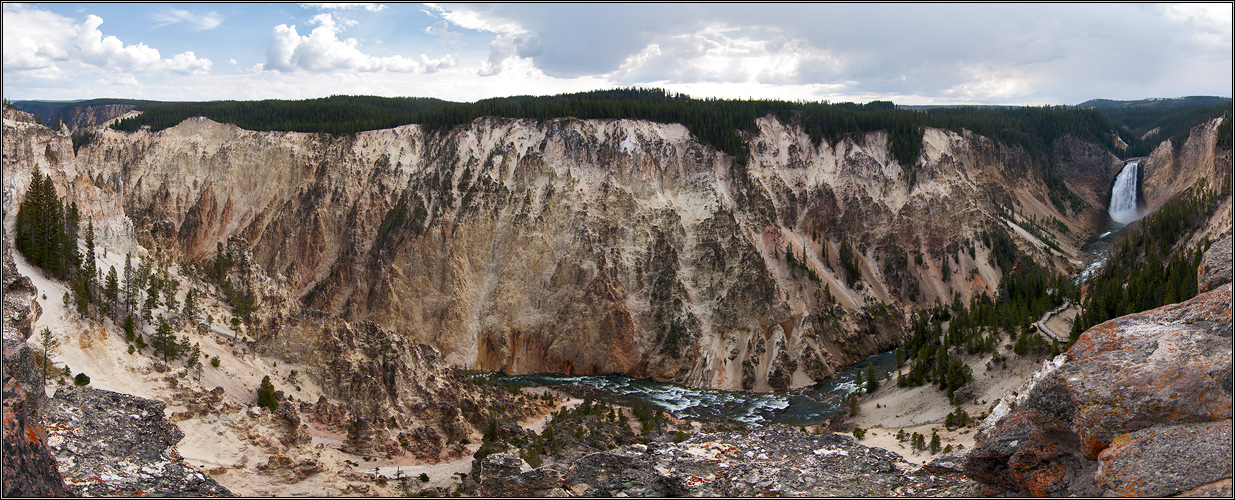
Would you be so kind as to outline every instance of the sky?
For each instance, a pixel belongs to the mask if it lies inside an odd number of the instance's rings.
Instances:
[[[885,99],[901,104],[1076,104],[1095,98],[1124,100],[1195,95],[1232,96],[1232,4],[1187,4],[1101,3],[1015,4],[863,3],[771,4],[763,3],[683,4],[643,3],[436,4],[402,3],[259,4],[245,3],[4,3],[3,8],[3,97],[12,100],[72,100],[108,97],[164,100],[305,99],[339,94],[432,97],[459,102],[514,95],[543,95],[627,87],[658,87],[696,97],[866,102]]]

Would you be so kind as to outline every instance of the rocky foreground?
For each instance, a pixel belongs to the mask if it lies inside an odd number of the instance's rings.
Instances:
[[[608,451],[586,455],[568,464],[556,464],[529,470],[517,453],[500,453],[487,456],[473,465],[474,477],[480,481],[475,493],[482,496],[701,496],[714,497],[781,496],[971,496],[975,484],[946,459],[923,467],[914,467],[894,452],[860,445],[851,437],[829,433],[811,435],[791,427],[779,424],[749,431],[702,433],[680,443],[662,442],[636,444]]]
[[[979,436],[980,445],[969,453],[964,466],[965,474],[984,484],[984,491],[991,494],[1094,496],[1232,496],[1232,329],[1231,238],[1213,244],[1199,267],[1199,295],[1187,301],[1113,319],[1085,331],[1059,365],[1052,364],[1036,376],[1031,390],[1002,402]]]

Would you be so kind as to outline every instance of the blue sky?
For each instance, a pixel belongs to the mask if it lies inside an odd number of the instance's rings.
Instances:
[[[34,3],[3,6],[3,96],[11,100],[116,97],[168,100],[295,99],[344,94],[433,97],[458,101],[522,94],[540,95],[629,86],[660,87],[698,97],[797,99],[865,102],[881,98],[903,104],[1074,104],[1093,98],[1132,99],[1194,95],[1232,95],[1232,4],[606,4],[324,4],[190,3],[84,4]]]

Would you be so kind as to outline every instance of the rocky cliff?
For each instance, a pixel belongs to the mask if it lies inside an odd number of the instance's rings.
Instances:
[[[1223,118],[1216,118],[1194,128],[1182,144],[1177,144],[1170,140],[1164,141],[1140,164],[1143,170],[1140,188],[1144,206],[1148,214],[1169,200],[1190,188],[1213,190],[1226,189],[1229,193],[1231,182],[1231,149],[1222,150],[1216,147],[1217,130]]]
[[[981,246],[966,254],[961,243],[983,229],[1004,226],[1027,250],[1060,270],[1080,262],[1076,246],[1096,211],[1064,215],[1051,206],[1039,179],[1043,167],[1030,157],[980,137],[928,129],[923,165],[911,173],[888,156],[885,133],[816,146],[799,127],[761,119],[747,166],[692,140],[684,126],[634,121],[520,120],[486,118],[446,134],[426,134],[416,125],[339,137],[300,133],[252,132],[198,118],[156,133],[103,131],[79,152],[75,167],[88,171],[101,199],[121,199],[139,242],[170,259],[208,261],[232,235],[245,239],[264,274],[285,285],[293,309],[303,304],[354,321],[364,320],[441,349],[448,364],[475,369],[579,374],[620,373],[707,387],[760,390],[806,385],[901,339],[905,308],[982,291],[992,294],[1000,276]],[[1058,218],[1077,236],[1056,233],[1063,256],[1021,227],[1029,213]],[[919,269],[906,264],[920,253],[925,262]],[[840,262],[850,247],[854,258]]]
[[[83,164],[76,159],[71,137],[68,131],[56,131],[36,123],[30,114],[10,107],[4,107],[2,140],[3,148],[3,209],[5,230],[11,235],[18,205],[24,196],[35,168],[52,179],[58,196],[77,203],[84,225],[87,220],[93,221],[96,233],[96,241],[109,243],[112,247],[127,248],[145,254],[134,245],[132,223],[124,210],[122,200],[103,188],[114,181],[97,175],[90,170],[78,166]]]
[[[1232,328],[1231,239],[1227,239],[1209,249],[1199,270],[1199,295],[1187,301],[1113,319],[1087,330],[1059,362],[1045,367],[1025,394],[1005,400],[985,423],[979,446],[970,452],[964,466],[967,475],[985,484],[991,493],[1098,496],[1169,496],[1174,495],[1227,496],[1231,494],[1232,446]]]
[[[693,140],[684,126],[625,120],[524,120],[483,118],[447,133],[427,134],[415,125],[335,137],[318,134],[249,131],[199,118],[156,133],[103,130],[73,158],[68,137],[16,119],[5,120],[6,205],[22,193],[32,164],[50,171],[61,193],[75,195],[104,237],[138,242],[164,260],[206,264],[235,237],[249,245],[259,285],[243,283],[281,306],[255,313],[265,323],[309,307],[355,322],[371,321],[379,328],[440,349],[447,364],[473,369],[578,374],[617,373],[722,389],[766,390],[807,385],[902,339],[904,314],[915,307],[981,292],[993,294],[1001,275],[976,235],[983,230],[1006,230],[1023,250],[1058,271],[1074,270],[1084,262],[1078,244],[1100,223],[1118,159],[1092,145],[1066,137],[1054,145],[1052,157],[1065,186],[1084,201],[1076,210],[1057,207],[1043,181],[1049,162],[972,134],[927,129],[921,161],[914,168],[900,165],[888,154],[887,133],[877,132],[831,144],[814,144],[801,128],[768,117],[748,139],[752,155],[745,165]]]
[[[58,463],[48,446],[43,414],[47,400],[42,388],[42,378],[32,350],[20,342],[6,337],[3,344],[3,496],[44,497],[69,496],[69,492],[64,483],[58,470]]]

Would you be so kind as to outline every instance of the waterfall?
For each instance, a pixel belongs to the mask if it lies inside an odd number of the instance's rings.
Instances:
[[[1121,224],[1127,224],[1138,219],[1140,215],[1137,206],[1137,188],[1139,160],[1135,160],[1126,164],[1117,176],[1112,189],[1112,194],[1108,211],[1114,221]]]

